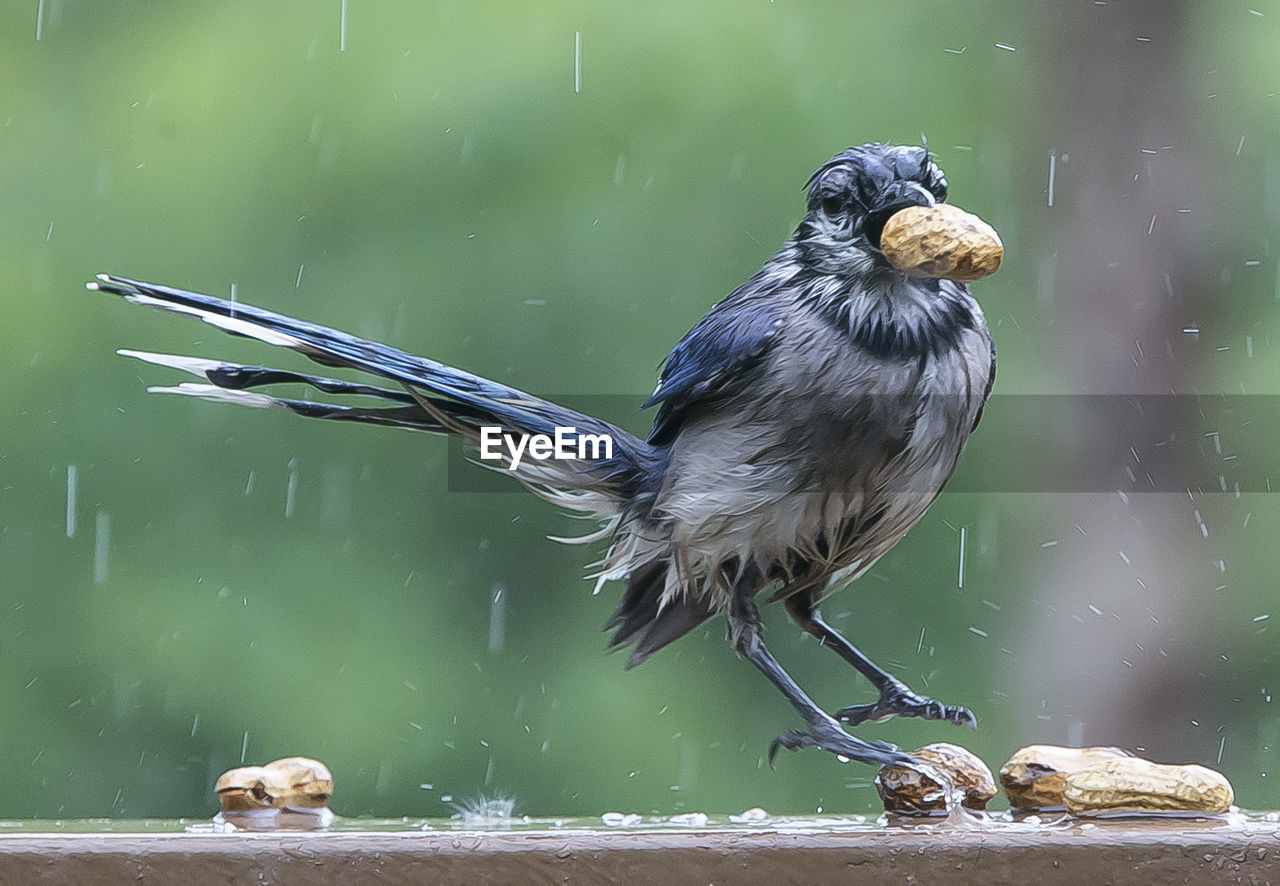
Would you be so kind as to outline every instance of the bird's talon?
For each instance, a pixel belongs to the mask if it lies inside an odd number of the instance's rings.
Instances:
[[[815,737],[809,733],[798,730],[790,730],[771,741],[768,757],[768,761],[771,769],[776,769],[776,758],[779,750],[784,748],[790,751],[794,751],[804,748],[818,746]]]
[[[886,720],[894,716],[913,717],[929,720],[946,721],[976,729],[976,718],[967,708],[956,706],[946,706],[937,701],[920,696],[895,681],[875,703],[845,707],[835,713],[835,719],[850,725],[857,725],[864,722],[876,722]]]
[[[838,724],[819,723],[811,731],[791,730],[777,737],[770,745],[768,759],[771,768],[776,768],[775,764],[778,751],[784,748],[792,751],[808,748],[817,748],[835,754],[844,761],[855,760],[873,765],[913,765],[915,760],[890,743],[882,741],[867,742],[856,738],[838,728]]]

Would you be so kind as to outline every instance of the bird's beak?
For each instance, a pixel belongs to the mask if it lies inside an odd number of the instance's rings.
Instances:
[[[872,247],[879,249],[881,234],[888,219],[897,212],[909,206],[933,206],[937,202],[932,194],[921,185],[911,181],[898,181],[892,185],[877,199],[875,208],[867,214],[863,228],[863,232]]]

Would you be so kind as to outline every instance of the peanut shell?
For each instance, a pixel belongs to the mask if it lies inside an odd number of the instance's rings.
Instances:
[[[262,766],[250,766],[236,768],[223,773],[214,786],[224,812],[247,812],[274,808],[276,796],[283,788],[275,773]]]
[[[910,206],[899,211],[888,219],[881,234],[880,249],[889,263],[907,276],[949,279],[958,282],[971,282],[995,272],[1000,267],[1004,247],[994,229],[980,218],[948,204],[938,204],[934,206]]]
[[[225,772],[216,782],[215,789],[224,812],[246,812],[267,809],[317,809],[325,807],[333,791],[333,780],[328,768],[318,761],[302,757],[292,757],[273,761],[263,766],[240,767]]]
[[[1067,777],[1064,792],[1067,810],[1073,814],[1168,812],[1224,813],[1234,801],[1233,789],[1222,774],[1202,766],[1160,764],[1135,757],[1108,760],[1073,772]]]
[[[887,811],[908,814],[926,814],[947,812],[946,793],[950,789],[926,770],[903,766],[884,765],[874,781]],[[912,756],[933,767],[951,779],[954,788],[963,791],[962,806],[982,811],[997,791],[992,773],[979,758],[966,749],[949,743],[934,743],[911,752]]]
[[[320,808],[325,806],[333,792],[333,777],[325,765],[313,759],[302,757],[289,757],[267,763],[265,768],[274,771],[282,789],[277,801],[278,805],[296,809],[305,808]]]
[[[1012,807],[1025,810],[1062,809],[1066,804],[1063,793],[1067,776],[1074,771],[1109,759],[1129,757],[1128,751],[1114,747],[1098,747],[1076,748],[1047,745],[1031,745],[1018,750],[1000,770],[999,778]]]

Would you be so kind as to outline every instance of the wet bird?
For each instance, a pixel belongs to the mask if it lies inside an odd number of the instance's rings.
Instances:
[[[610,439],[610,449],[563,458],[504,459],[513,476],[543,499],[598,519],[601,529],[575,542],[609,541],[596,581],[626,581],[620,602],[608,625],[612,649],[631,647],[630,668],[716,615],[725,616],[730,644],[784,694],[806,723],[772,741],[770,764],[780,749],[816,748],[870,764],[912,762],[891,743],[858,739],[844,728],[897,715],[976,725],[969,710],[923,698],[869,659],[824,620],[818,606],[826,593],[864,573],[920,520],[947,480],[981,414],[995,374],[995,350],[981,310],[964,283],[905,275],[887,262],[879,246],[886,219],[903,208],[945,203],[948,184],[926,148],[875,143],[847,149],[819,167],[807,184],[807,213],[781,249],[752,278],[713,307],[666,356],[657,388],[642,406],[658,408],[647,440],[606,422],[433,360],[238,302],[109,275],[88,286],[139,304],[197,318],[219,329],[297,351],[319,364],[360,370],[392,383],[387,387],[208,359],[122,350],[125,355],[192,373],[201,380],[158,390],[330,419],[399,427],[456,436],[479,448],[487,428],[513,435]],[[827,713],[806,695],[765,646],[756,599],[781,600],[797,625],[869,678],[879,699]],[[287,399],[261,388],[299,382],[328,395],[356,395],[357,404]]]

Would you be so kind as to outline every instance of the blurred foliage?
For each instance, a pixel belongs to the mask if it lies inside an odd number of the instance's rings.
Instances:
[[[339,814],[438,815],[453,811],[445,797],[509,794],[522,814],[597,814],[608,811],[874,812],[873,771],[813,753],[783,756],[775,774],[762,760],[772,736],[799,724],[784,700],[726,646],[718,621],[628,674],[600,634],[619,588],[592,597],[583,565],[599,553],[547,543],[582,526],[528,495],[450,492],[440,440],[146,395],[170,374],[111,355],[120,346],[299,365],[292,356],[79,290],[100,270],[226,295],[363,334],[547,395],[646,395],[661,356],[708,307],[756,270],[799,221],[805,177],[846,144],[929,139],[959,204],[988,218],[1006,238],[1007,267],[975,288],[998,339],[1001,393],[1162,392],[1280,393],[1276,228],[1280,211],[1275,4],[819,3],[350,2],[345,24],[339,3],[30,3],[0,5],[0,271],[4,274],[0,451],[0,639],[0,817],[209,816],[213,778],[226,766],[298,753],[321,758],[335,771]],[[931,696],[976,710],[980,732],[909,721],[862,729],[905,746],[960,740],[995,766],[1028,741],[1123,743],[1161,759],[1221,763],[1244,805],[1278,807],[1274,606],[1279,509],[1269,496],[973,494],[944,495],[922,524],[860,583],[829,601],[827,614],[876,660]],[[869,699],[867,683],[792,628],[779,609],[766,614],[773,651],[825,706]],[[971,445],[1026,471],[995,404]],[[76,474],[73,533],[66,521],[68,465]],[[581,92],[574,92],[574,33],[581,33]],[[640,433],[647,415],[610,416]],[[1148,238],[1141,258],[1122,232]],[[491,624],[500,593],[505,629]]]

